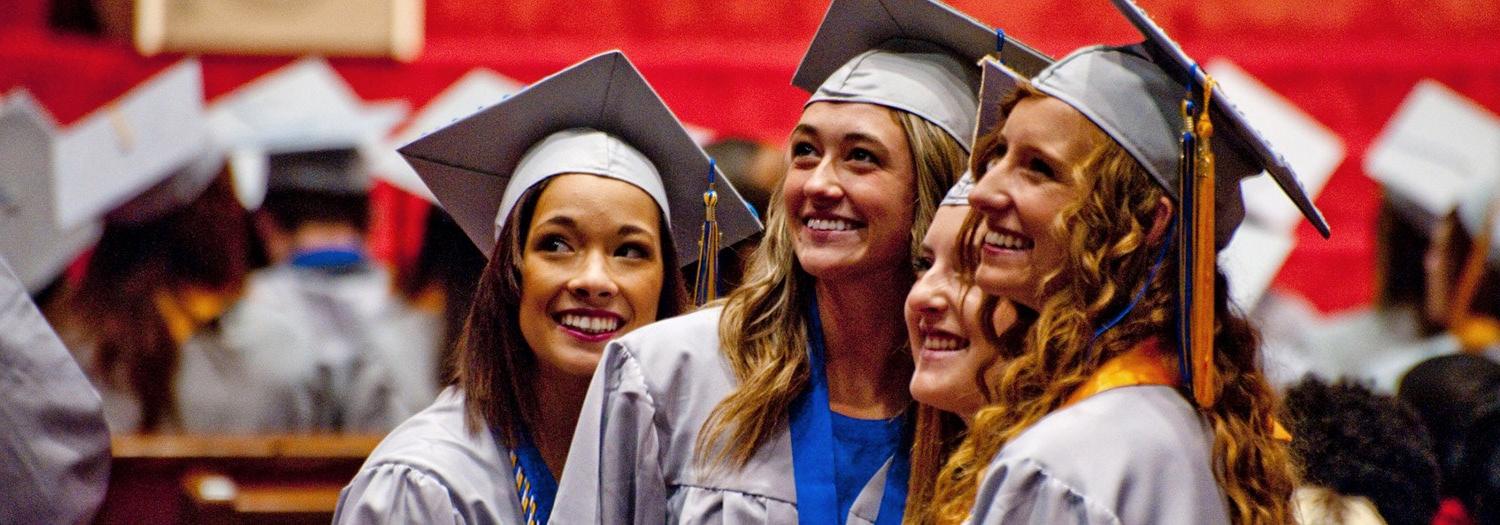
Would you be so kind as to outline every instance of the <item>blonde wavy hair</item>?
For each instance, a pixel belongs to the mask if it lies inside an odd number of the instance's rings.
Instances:
[[[721,350],[740,385],[711,411],[696,439],[696,462],[742,468],[759,448],[785,429],[791,404],[808,386],[807,333],[804,312],[814,279],[801,268],[794,253],[789,214],[785,209],[783,192],[779,187],[771,196],[763,242],[751,256],[744,284],[719,302],[724,307],[718,329]],[[941,198],[963,169],[967,154],[958,142],[937,126],[911,113],[890,109],[891,118],[902,128],[908,142],[915,178],[914,217],[909,245],[912,255],[920,253],[920,243]]]
[[[1105,362],[1153,336],[1174,344],[1178,302],[1175,239],[1163,239],[1172,244],[1154,280],[1146,281],[1161,245],[1149,240],[1160,200],[1167,194],[1125,150],[1092,126],[1095,148],[1071,175],[1082,197],[1061,211],[1053,233],[1067,245],[1067,254],[1057,269],[1044,276],[1039,284],[1043,304],[1022,345],[1001,367],[991,395],[994,402],[977,413],[967,439],[956,449],[938,476],[934,499],[941,502],[915,521],[925,523],[959,523],[969,515],[983,468],[1004,445],[1056,409]],[[1279,402],[1259,369],[1257,334],[1238,312],[1230,307],[1226,280],[1220,271],[1215,281],[1215,365],[1219,371],[1217,403],[1203,412],[1213,433],[1213,470],[1226,496],[1231,520],[1238,525],[1290,523],[1290,499],[1297,477],[1287,444],[1274,438],[1270,427]],[[972,210],[963,230],[961,265],[970,273],[978,264],[978,249],[972,245],[981,219]],[[1104,318],[1124,308],[1136,290],[1147,287],[1139,304],[1115,327],[1093,340],[1093,331]],[[977,141],[971,167],[982,168],[999,140],[996,132]],[[1025,84],[1002,108],[1007,115],[1022,98],[1044,95]]]

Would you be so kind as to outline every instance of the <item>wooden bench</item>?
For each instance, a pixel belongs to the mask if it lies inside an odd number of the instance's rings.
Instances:
[[[109,490],[96,522],[108,524],[237,523],[329,523],[341,488],[351,479],[382,436],[358,435],[273,435],[251,436],[169,435],[128,435],[112,438],[113,460]]]

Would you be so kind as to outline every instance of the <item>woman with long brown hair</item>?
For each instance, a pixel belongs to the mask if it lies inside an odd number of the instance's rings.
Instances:
[[[979,287],[1037,313],[1037,318],[998,375],[992,404],[979,412],[969,435],[939,477],[932,523],[1287,523],[1296,474],[1286,443],[1275,435],[1276,398],[1260,370],[1255,332],[1230,305],[1224,277],[1216,268],[1215,251],[1227,242],[1243,215],[1238,179],[1266,169],[1319,229],[1327,229],[1288,168],[1245,123],[1224,96],[1132,2],[1115,2],[1148,38],[1144,45],[1082,48],[1036,76],[1000,105],[1002,119],[978,140],[971,165],[979,179],[971,198],[975,213],[965,237],[981,242],[965,245]]]
[[[768,232],[751,261],[745,283],[715,307],[644,328],[609,345],[584,407],[559,497],[571,503],[558,513],[571,523],[900,523],[906,490],[910,364],[901,306],[913,279],[910,259],[943,192],[960,173],[973,121],[978,80],[973,61],[996,48],[990,29],[939,3],[921,0],[834,0],[793,83],[813,94],[789,138],[789,170],[768,209]],[[1008,52],[1027,64],[1038,61],[1020,45],[1007,45]]]
[[[686,308],[678,261],[691,259],[694,248],[673,241],[698,233],[711,163],[624,55],[617,51],[601,54],[545,79],[500,103],[404,147],[401,151],[487,259],[454,355],[453,378],[432,405],[403,423],[384,439],[341,495],[335,523],[547,523],[553,508],[557,473],[562,473],[583,398],[605,342],[651,322],[676,315]],[[738,195],[726,189],[717,212],[726,239],[733,242],[753,233],[757,225]]]

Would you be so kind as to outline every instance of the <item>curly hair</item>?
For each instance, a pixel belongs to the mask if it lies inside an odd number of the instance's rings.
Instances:
[[[763,243],[751,256],[744,284],[720,302],[724,306],[718,329],[721,351],[740,384],[711,411],[696,439],[696,462],[743,467],[758,449],[785,427],[793,400],[809,385],[804,293],[812,288],[813,279],[797,262],[782,189],[772,193]],[[910,146],[916,199],[910,241],[911,255],[920,254],[920,243],[941,198],[963,170],[965,153],[961,145],[939,127],[911,113],[890,109],[891,118],[902,128]]]
[[[1167,194],[1132,156],[1098,129],[1090,126],[1094,148],[1070,175],[1081,198],[1062,209],[1053,227],[1055,236],[1067,245],[1065,259],[1039,281],[1041,308],[1023,343],[1003,365],[991,392],[994,402],[978,413],[968,435],[939,475],[933,523],[957,523],[969,516],[983,467],[1005,444],[1057,409],[1106,362],[1153,336],[1175,345],[1178,274],[1174,264],[1167,264],[1148,282],[1159,246],[1149,239],[1159,204]],[[1277,398],[1259,369],[1257,335],[1238,311],[1231,310],[1226,279],[1218,271],[1215,282],[1215,366],[1219,371],[1216,404],[1203,411],[1213,436],[1213,470],[1226,496],[1231,519],[1235,524],[1284,523],[1290,521],[1290,498],[1297,479],[1286,444],[1274,439],[1271,426]],[[977,230],[980,220],[973,210],[963,233],[961,262],[970,272],[978,266]],[[1145,288],[1141,301],[1118,325],[1095,339],[1093,332],[1102,319],[1125,308],[1135,290]],[[979,139],[970,166],[979,175],[999,141],[998,130]],[[1001,108],[1007,115],[1021,99],[1044,95],[1025,83]],[[1175,260],[1175,239],[1161,239],[1170,243],[1165,260]]]
[[[1304,482],[1328,488],[1344,495],[1367,497],[1374,504],[1384,519],[1392,525],[1417,525],[1430,523],[1440,504],[1440,471],[1430,438],[1416,412],[1390,396],[1380,395],[1357,383],[1342,381],[1332,384],[1310,376],[1287,391],[1281,413],[1282,421],[1294,436],[1292,443],[1293,455],[1303,467]]]

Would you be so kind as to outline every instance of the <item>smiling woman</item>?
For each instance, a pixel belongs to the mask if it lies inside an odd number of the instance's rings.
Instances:
[[[622,54],[611,51],[541,81],[501,103],[405,147],[403,153],[473,241],[490,255],[454,355],[455,376],[436,402],[388,435],[342,494],[335,523],[548,523],[556,492],[555,473],[562,473],[586,388],[606,342],[645,324],[680,313],[687,306],[672,233],[694,235],[702,219],[701,205],[692,205],[705,189],[710,162]],[[724,188],[720,210],[726,241],[737,241],[758,227],[732,188]]]

